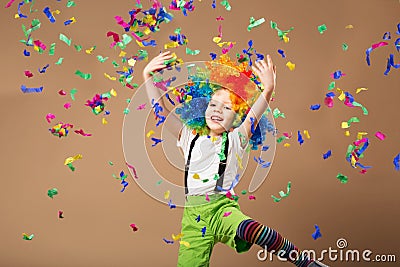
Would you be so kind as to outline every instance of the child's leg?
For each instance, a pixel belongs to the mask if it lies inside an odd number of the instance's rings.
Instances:
[[[273,254],[278,255],[282,258],[286,258],[290,262],[300,267],[315,266],[325,266],[323,265],[316,265],[313,260],[308,258],[306,255],[302,255],[298,248],[286,239],[282,237],[279,233],[274,230],[251,219],[247,219],[242,221],[239,225],[237,229],[236,235],[240,238],[248,242],[253,244],[257,244],[269,252],[273,252]],[[299,256],[297,260],[295,258]]]

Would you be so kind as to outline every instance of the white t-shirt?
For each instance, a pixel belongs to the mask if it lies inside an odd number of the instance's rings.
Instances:
[[[206,135],[200,135],[196,141],[192,151],[190,163],[187,180],[188,194],[186,195],[209,195],[217,193],[214,189],[215,189],[217,181],[215,179],[218,174],[220,159],[218,154],[221,152],[222,136],[218,137],[214,140]],[[237,174],[238,164],[237,157],[241,159],[245,150],[245,147],[241,147],[241,143],[238,128],[236,128],[228,134],[229,146],[228,148],[227,163],[224,175],[222,188],[226,190],[230,188]],[[192,130],[185,126],[182,129],[180,138],[177,142],[177,146],[182,148],[184,155],[186,164],[191,143],[196,135],[192,133]],[[226,193],[226,191],[222,191],[219,193]],[[233,190],[229,191],[234,194]]]

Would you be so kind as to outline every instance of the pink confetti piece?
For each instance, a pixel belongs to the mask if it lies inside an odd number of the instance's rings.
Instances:
[[[292,137],[292,133],[289,134],[289,133],[284,132],[283,135],[288,138],[291,138]]]
[[[60,95],[64,95],[63,96],[67,94],[64,90],[62,90],[58,91],[59,96]]]
[[[376,49],[376,48],[388,45],[388,43],[386,42],[378,42],[380,43],[376,43],[372,45],[372,49]]]
[[[15,0],[11,0],[6,4],[5,8],[9,8],[13,3]]]
[[[27,76],[29,78],[33,77],[33,75],[29,70],[25,70],[27,71],[24,71],[25,76]]]
[[[209,203],[210,199],[209,197],[207,193],[206,195],[206,199],[205,197],[206,201],[208,201]]]
[[[71,103],[69,102],[68,102],[64,104],[64,108],[67,109],[69,109],[71,107]]]
[[[55,115],[51,113],[48,113],[46,116],[46,121],[47,119],[48,123],[51,123],[51,120],[54,119],[55,119]]]
[[[34,46],[35,45],[39,47],[44,50],[46,50],[46,45],[39,40],[35,40],[34,42]]]
[[[92,134],[88,133],[86,133],[82,130],[84,129],[79,129],[81,130],[75,130],[74,132],[83,136],[92,136]]]
[[[141,104],[135,109],[140,110],[145,109],[146,105],[146,103],[142,104]]]
[[[218,21],[220,21],[225,19],[221,16],[220,16],[215,19]]]
[[[131,165],[127,162],[125,162],[128,168],[129,168],[133,171],[134,175],[135,178],[138,179],[137,173],[135,167]]]
[[[368,171],[366,169],[362,169],[360,172],[362,174],[364,174]]]
[[[253,195],[250,195],[248,196],[249,200],[254,200],[257,198]]]
[[[227,216],[231,215],[232,212],[225,212],[223,216],[224,217],[229,217]]]
[[[378,131],[375,133],[375,135],[376,137],[381,140],[384,140],[386,137],[382,132]]]
[[[358,146],[362,143],[364,143],[368,141],[368,138],[364,138],[360,140],[358,140],[352,143],[356,146]]]
[[[135,225],[137,224],[130,224],[130,226],[135,233],[138,229],[139,228]]]
[[[123,21],[122,17],[118,16],[115,16],[115,18],[118,24],[122,26],[124,28],[130,28],[130,25],[127,23]]]

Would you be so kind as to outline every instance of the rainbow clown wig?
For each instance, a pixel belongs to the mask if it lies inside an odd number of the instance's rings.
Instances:
[[[233,107],[232,108],[236,115],[233,125],[234,129],[242,123],[249,112],[252,105],[260,94],[263,88],[251,70],[247,71],[247,62],[236,64],[225,54],[217,60],[206,62],[197,62],[185,65],[188,73],[184,73],[184,67],[176,65],[172,66],[180,73],[176,76],[165,79],[168,71],[162,72],[163,79],[155,78],[154,85],[166,91],[172,88],[172,93],[176,96],[176,100],[181,104],[175,111],[180,117],[183,123],[189,128],[202,135],[208,134],[209,130],[206,124],[205,113],[209,102],[214,92],[221,89],[229,90]],[[266,118],[269,111],[267,110],[264,114],[255,128],[252,127],[252,135],[249,141],[251,149],[257,150],[258,146],[264,143],[266,136],[266,132],[273,132],[275,128],[272,122]],[[180,84],[180,88],[172,85],[172,82]],[[167,93],[168,100],[172,103]],[[184,77],[183,81],[178,79]]]

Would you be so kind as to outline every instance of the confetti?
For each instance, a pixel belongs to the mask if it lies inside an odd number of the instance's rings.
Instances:
[[[168,203],[168,205],[170,208],[171,209],[176,208],[176,205],[172,203],[172,199],[170,199]]]
[[[74,132],[83,136],[92,136],[92,134],[88,133],[86,133],[82,130],[84,129],[79,129],[81,130],[75,130]]]
[[[347,74],[343,73],[339,70],[337,71],[336,71],[330,75],[332,77],[330,78],[336,79],[340,79],[341,77],[346,75]]]
[[[168,240],[165,238],[163,238],[163,241],[168,244],[172,244],[175,242],[172,240]]]
[[[335,88],[335,82],[334,81],[330,83],[328,87],[328,90],[331,90]]]
[[[170,192],[168,189],[165,193],[164,191],[164,199],[168,199],[170,196]]]
[[[86,80],[88,80],[92,78],[92,75],[90,73],[86,74],[82,72],[79,70],[78,69],[75,73],[76,75]]]
[[[227,11],[230,11],[231,9],[231,7],[228,1],[226,0],[224,0],[219,3],[223,6],[224,6]]]
[[[25,233],[21,234],[23,235],[23,239],[26,240],[32,240],[34,236],[34,234],[28,235]]]
[[[27,71],[24,71],[25,76],[29,78],[33,77],[33,75],[29,70],[25,70]]]
[[[39,73],[45,73],[47,69],[49,66],[49,64],[48,64],[41,69],[39,69]]]
[[[30,56],[30,52],[25,49],[24,48],[23,54],[24,52],[24,56]]]
[[[76,22],[76,21],[75,17],[71,17],[71,18],[65,21],[64,20],[64,25],[67,26]]]
[[[55,188],[51,188],[53,189],[49,189],[47,195],[51,198],[53,198],[53,196],[58,194],[58,190]]]
[[[13,3],[15,0],[11,0],[6,4],[5,8],[9,8]]]
[[[151,139],[154,143],[153,142],[152,147],[156,146],[156,145],[164,140],[160,139],[159,139],[152,137]]]
[[[73,88],[72,90],[71,88],[70,95],[72,100],[75,100],[75,94],[77,93],[77,89]]]
[[[67,123],[65,124],[61,122],[54,126],[50,129],[49,130],[52,134],[59,137],[59,138],[67,136],[69,132],[69,128],[73,128],[73,125]]]
[[[200,50],[191,50],[190,48],[186,47],[186,54],[191,55],[198,55],[200,52]]]
[[[325,24],[324,24],[320,25],[317,27],[317,28],[321,35],[322,34],[327,30],[327,28]]]
[[[288,197],[290,193],[291,189],[291,183],[289,180],[287,187],[287,192],[285,193],[282,191],[279,192],[280,198],[276,197],[272,195],[270,196],[273,198],[274,202],[279,202],[284,198]]]
[[[323,153],[323,158],[324,160],[328,158],[332,155],[331,150],[328,150],[324,155]]]
[[[58,210],[58,218],[63,219],[64,218],[63,213],[64,212],[60,210],[59,212]]]
[[[348,181],[348,177],[340,173],[337,173],[339,174],[335,177],[340,180],[341,183],[346,184]]]
[[[176,241],[182,238],[184,235],[183,233],[180,233],[176,235],[173,234],[171,235],[173,240]]]
[[[297,133],[298,137],[298,141],[301,146],[304,142],[304,141],[301,134],[299,130],[298,131],[298,135]]]
[[[51,57],[52,56],[55,54],[55,49],[56,43],[52,43],[50,46],[50,48],[48,53]]]
[[[126,162],[125,162],[128,168],[132,170],[134,174],[134,176],[137,180],[138,178],[137,173],[135,167]]]
[[[289,61],[289,62],[286,63],[286,66],[290,69],[288,70],[293,71],[295,68],[295,64]]]
[[[55,119],[55,115],[51,113],[49,113],[46,115],[46,119],[48,123],[51,123],[51,120],[54,119]]]
[[[282,57],[283,58],[287,57],[286,56],[284,51],[280,49],[277,50],[278,52]]]
[[[314,225],[316,230],[315,231],[312,235],[313,239],[315,240],[323,236],[322,235],[320,232],[320,229],[318,225],[314,224],[316,225]]]
[[[61,33],[59,35],[59,40],[63,41],[63,42],[69,46],[71,45],[72,40],[70,39],[68,39],[68,37]]]
[[[400,153],[398,154],[396,154],[398,155],[394,157],[393,161],[394,167],[395,165],[395,170],[398,171],[400,170],[400,163],[399,165],[400,159]]]
[[[386,46],[389,44],[386,42],[381,42],[373,44],[372,45],[370,48],[366,49],[366,60],[369,67],[370,65],[370,53],[377,48],[384,46]]]
[[[281,112],[278,108],[275,108],[273,111],[273,115],[275,119],[279,117],[285,118],[285,114]]]
[[[348,49],[348,45],[346,43],[342,43],[342,49],[343,51],[347,51]]]
[[[55,23],[56,20],[55,19],[49,7],[45,7],[43,10],[43,12],[47,17],[51,23]]]
[[[384,140],[386,138],[385,134],[381,133],[383,132],[377,131],[375,134],[376,137],[380,140]]]
[[[43,91],[43,86],[36,88],[28,88],[24,85],[21,85],[21,91],[24,93],[39,93]]]
[[[248,198],[250,200],[254,200],[257,198],[253,195],[249,195]]]
[[[109,57],[104,57],[100,55],[98,55],[97,58],[99,62],[104,63],[108,58]]]
[[[201,229],[202,235],[202,237],[204,237],[206,232],[206,227],[205,226]]]
[[[58,65],[61,65],[63,61],[63,60],[62,56],[61,58],[59,58],[57,62],[54,64]]]
[[[131,227],[133,232],[139,231],[138,230],[138,226],[137,228],[136,224],[130,224],[130,228]]]
[[[356,90],[356,94],[360,93],[362,91],[366,91],[369,89],[367,88],[357,88]]]
[[[356,117],[354,117],[350,118],[347,122],[342,122],[341,124],[341,128],[344,129],[348,128],[350,127],[352,123],[359,122],[361,121]]]
[[[270,21],[270,24],[271,28],[276,30],[277,32],[277,34],[280,40],[282,40],[286,43],[290,42],[289,41],[289,38],[287,36],[288,33],[294,29],[294,27],[291,27],[289,30],[285,31],[280,30],[277,26],[277,23],[276,23],[272,21]]]
[[[71,107],[71,103],[69,102],[68,102],[64,104],[64,108],[67,109],[69,109]]]
[[[200,221],[200,215],[198,215],[195,220],[198,222]]]
[[[321,105],[319,104],[314,104],[316,105],[311,105],[310,108],[312,110],[319,110]]]
[[[223,217],[229,217],[227,216],[231,215],[232,212],[225,212],[223,215]]]
[[[247,28],[247,32],[248,31],[250,32],[253,28],[258,26],[265,22],[265,19],[263,18],[261,18],[257,20],[253,19],[255,18],[253,17],[250,18],[250,23]]]
[[[71,0],[68,0],[67,5],[66,3],[66,7],[69,7],[67,8],[72,7],[76,6],[75,2]]]

